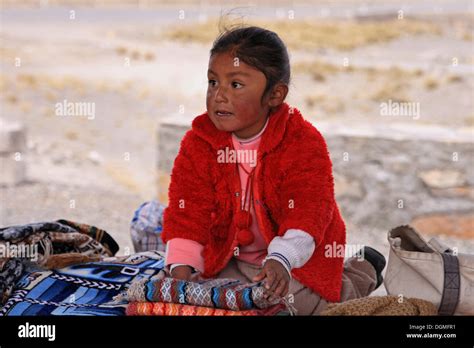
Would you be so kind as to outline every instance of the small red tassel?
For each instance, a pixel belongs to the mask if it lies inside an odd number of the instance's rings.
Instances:
[[[252,217],[249,212],[244,210],[239,210],[241,211],[238,211],[235,217],[235,225],[236,225],[238,229],[243,229],[248,228],[251,226],[252,222]]]
[[[245,246],[252,244],[254,240],[254,236],[252,232],[248,229],[242,229],[237,232],[237,239],[240,245]]]

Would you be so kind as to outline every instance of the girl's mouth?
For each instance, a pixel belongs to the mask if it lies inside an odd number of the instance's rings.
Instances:
[[[233,115],[233,113],[227,111],[219,110],[215,112],[215,114],[216,116],[224,118],[224,117],[228,117]]]

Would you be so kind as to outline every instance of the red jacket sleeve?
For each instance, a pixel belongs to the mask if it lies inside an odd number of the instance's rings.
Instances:
[[[324,238],[324,234],[332,219],[335,207],[334,186],[334,181],[332,173],[332,165],[324,138],[316,129],[311,126],[305,128],[288,147],[283,166],[286,168],[281,188],[281,193],[283,212],[282,220],[278,234],[282,235],[289,229],[300,229],[310,234],[315,239],[315,243],[318,247]]]
[[[169,199],[169,204],[164,212],[164,216],[162,238],[165,243],[173,238],[180,238],[189,239],[204,245],[208,243],[211,223],[211,213],[213,209],[214,201],[214,191],[210,175],[209,160],[209,153],[204,144],[198,140],[196,136],[190,130],[182,140],[179,152],[175,160],[171,176],[171,180],[168,193]]]

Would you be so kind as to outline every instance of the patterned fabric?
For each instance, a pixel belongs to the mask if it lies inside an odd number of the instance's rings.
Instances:
[[[136,282],[131,285],[127,291],[126,297],[129,302],[159,302],[191,305],[237,311],[269,308],[280,303],[284,303],[284,299],[278,299],[272,302],[264,298],[263,282],[244,284],[238,280],[228,279],[211,279],[196,281],[185,281],[167,277],[155,280],[145,280]]]
[[[127,289],[134,280],[157,278],[164,276],[164,272],[160,272],[164,267],[164,254],[160,252],[144,252],[125,257],[110,258],[103,261],[79,264],[56,270],[48,270],[28,272],[24,272],[16,284],[12,294],[0,310],[0,316],[47,315],[125,315],[127,302],[113,301],[113,297]]]
[[[25,267],[22,261],[18,259],[4,259],[0,261],[0,304],[5,302],[10,296],[13,290],[14,286],[16,282],[21,276]]]
[[[181,304],[156,302],[133,302],[128,305],[126,311],[126,315],[133,316],[265,316],[280,315],[285,313],[285,306],[282,304],[273,306],[262,310],[258,309],[239,311],[221,309]]]
[[[3,250],[8,251],[13,243],[18,248],[28,246],[35,251],[37,247],[38,259],[33,261],[40,265],[46,265],[50,256],[54,254],[75,253],[79,253],[86,256],[98,256],[109,257],[115,255],[119,248],[114,239],[105,231],[94,226],[74,222],[66,220],[59,220],[52,222],[44,222],[0,228],[0,244]],[[9,255],[0,255],[4,258]]]
[[[133,244],[136,252],[152,250],[165,251],[165,245],[161,238],[163,219],[163,213],[165,206],[161,204],[156,200],[152,200],[152,201],[141,204],[139,208],[135,211],[134,216],[131,222],[130,229]]]
[[[96,227],[66,220],[59,220],[52,222],[44,222],[0,228],[0,300],[4,303],[10,296],[14,286],[26,268],[39,267],[50,269],[59,268],[78,263],[98,260],[115,255],[118,250],[118,245],[110,235],[105,231]]]

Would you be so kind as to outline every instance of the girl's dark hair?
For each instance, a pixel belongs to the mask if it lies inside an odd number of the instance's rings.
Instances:
[[[227,29],[220,34],[214,42],[210,54],[211,57],[216,54],[230,51],[243,62],[259,70],[265,75],[267,82],[262,98],[280,81],[289,86],[290,80],[290,66],[287,48],[283,42],[275,32],[262,28],[254,26],[244,27],[240,26]]]

